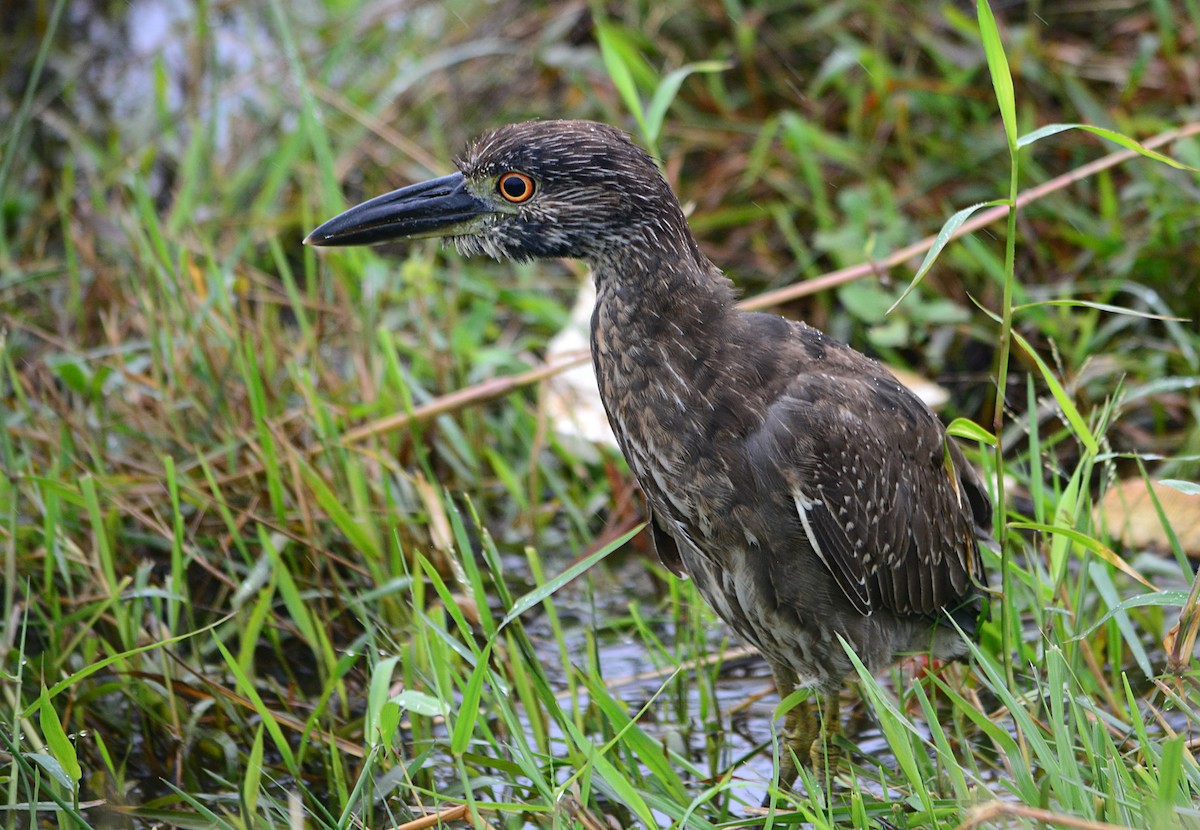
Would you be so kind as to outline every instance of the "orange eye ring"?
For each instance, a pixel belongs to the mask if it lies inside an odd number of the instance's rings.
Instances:
[[[513,171],[504,174],[497,180],[497,191],[508,202],[518,204],[529,200],[534,195],[536,188],[534,180],[529,176],[523,173]]]

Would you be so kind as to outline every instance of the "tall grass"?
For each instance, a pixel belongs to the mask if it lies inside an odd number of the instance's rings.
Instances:
[[[1174,556],[1116,551],[1096,504],[1112,476],[1160,478],[1157,457],[1172,456],[1172,479],[1194,479],[1200,340],[1195,333],[1196,175],[1152,158],[1084,170],[1101,149],[1074,121],[1120,143],[1183,128],[1162,152],[1194,169],[1200,156],[1184,79],[1200,13],[1058,18],[1054,9],[996,24],[988,8],[901,10],[853,1],[806,14],[765,3],[612,7],[592,23],[573,8],[459,3],[421,5],[382,17],[381,6],[199,10],[181,69],[159,53],[141,118],[106,118],[74,63],[74,21],[18,19],[30,63],[0,153],[0,460],[0,547],[5,579],[0,618],[0,824],[6,827],[740,827],[1200,827],[1193,567],[1174,536]],[[616,454],[559,440],[538,397],[544,343],[565,321],[579,271],[550,264],[494,267],[422,247],[313,256],[298,239],[343,201],[441,170],[466,136],[500,121],[550,113],[603,118],[633,128],[664,160],[707,250],[745,286],[859,346],[949,380],[957,433],[996,450],[972,454],[997,488],[1000,553],[987,562],[1001,589],[969,665],[861,676],[848,695],[845,758],[830,780],[805,779],[764,816],[757,806],[770,785],[774,698],[764,666],[731,644],[693,589],[646,559],[636,498]],[[1002,248],[991,225],[951,241],[986,213],[981,201],[1012,209],[1034,186],[1075,170],[1074,183],[1009,211]],[[926,233],[936,235],[916,279],[887,255]],[[800,301],[794,284],[837,268],[841,287]],[[1078,28],[1097,37],[1093,61],[1072,63]],[[107,49],[98,41],[83,56],[99,66]]]

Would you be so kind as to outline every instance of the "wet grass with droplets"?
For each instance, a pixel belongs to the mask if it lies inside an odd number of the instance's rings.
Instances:
[[[999,41],[981,38],[975,10],[848,2],[810,11],[766,2],[606,6],[448,3],[199,8],[148,61],[122,41],[122,19],[18,16],[5,33],[8,124],[0,138],[0,545],[0,781],[0,827],[373,828],[443,826],[703,828],[752,824],[770,784],[773,695],[765,668],[730,640],[691,588],[652,563],[626,469],[614,452],[560,440],[541,400],[545,343],[565,322],[581,272],[575,264],[467,262],[430,244],[316,254],[298,245],[305,232],[350,202],[446,170],[469,135],[524,117],[586,116],[624,125],[659,154],[706,250],[752,296],[886,256],[938,230],[960,209],[1060,181],[1015,216],[944,246],[935,265],[891,314],[920,261],[885,267],[777,308],[946,386],[962,433],[1000,442],[1001,453],[973,441],[972,459],[1005,488],[1006,558],[988,557],[994,587],[1004,586],[971,664],[862,677],[845,696],[846,735],[837,775],[776,796],[772,827],[1200,826],[1193,566],[1170,532],[1166,552],[1118,551],[1094,506],[1115,478],[1198,480],[1200,363],[1196,174],[1141,157],[1092,173],[1083,165],[1118,147],[1078,131],[1043,137],[1009,162],[1013,140],[1053,123],[1084,122],[1145,140],[1182,127],[1193,136],[1157,148],[1190,167],[1200,166],[1192,56],[1200,23],[1194,2],[1072,12],[1046,4],[1000,10]],[[1006,318],[1013,334],[1004,407],[996,418],[996,368]],[[1013,105],[997,107],[998,47],[1013,76]]]

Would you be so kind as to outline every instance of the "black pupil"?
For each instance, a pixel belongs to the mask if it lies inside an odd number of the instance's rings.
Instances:
[[[502,188],[507,196],[514,199],[519,199],[526,196],[530,186],[519,176],[512,175],[505,178],[502,184]]]

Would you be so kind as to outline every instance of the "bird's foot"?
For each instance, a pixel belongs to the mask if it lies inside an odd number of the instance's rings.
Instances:
[[[807,764],[816,779],[827,779],[835,770],[842,753],[836,742],[837,736],[841,734],[840,703],[837,693],[823,697],[813,696],[803,701],[792,710],[795,714],[790,732],[785,729],[786,746],[788,759],[795,759]]]
[[[817,780],[828,780],[834,774],[842,752],[835,740],[841,732],[840,701],[836,693],[823,698],[813,695],[801,701],[785,714],[781,745],[778,784],[780,790],[789,791],[800,774],[798,764],[807,766]],[[764,807],[769,806],[770,798],[769,792],[763,802]]]
[[[835,720],[831,725],[827,716],[819,730],[817,735],[808,746],[808,759],[810,767],[815,777],[819,780],[832,776],[835,772],[842,753],[840,746],[836,742],[836,737],[841,733],[840,722]]]

